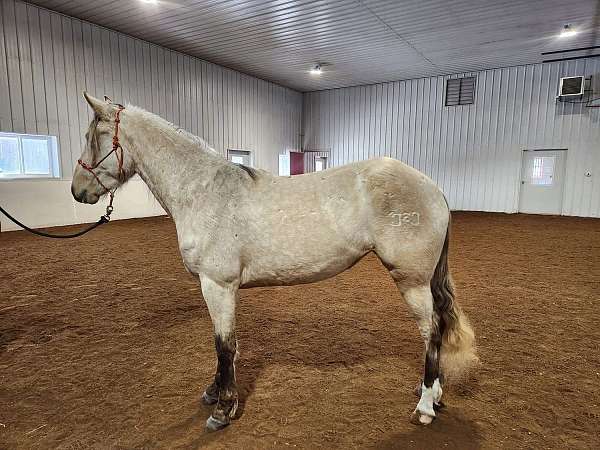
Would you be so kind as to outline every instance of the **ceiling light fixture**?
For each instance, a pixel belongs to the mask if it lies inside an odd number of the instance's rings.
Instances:
[[[561,38],[566,38],[575,36],[578,32],[572,28],[570,24],[565,24],[559,36]]]
[[[153,4],[157,4],[158,2],[158,0],[139,0],[142,1],[144,3]]]
[[[314,75],[321,75],[322,73],[322,68],[320,64],[316,64],[310,71],[311,74]]]

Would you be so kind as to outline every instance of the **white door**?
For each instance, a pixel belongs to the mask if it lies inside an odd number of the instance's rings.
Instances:
[[[290,176],[290,156],[289,151],[288,153],[279,155],[279,170],[278,172],[279,176]]]
[[[535,214],[560,214],[562,210],[563,191],[566,162],[566,150],[542,150],[530,151],[526,150],[523,153],[519,212]]]

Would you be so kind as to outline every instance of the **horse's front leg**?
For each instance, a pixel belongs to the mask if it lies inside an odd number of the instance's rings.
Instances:
[[[228,425],[236,412],[238,404],[238,395],[235,377],[235,359],[237,351],[237,345],[235,333],[235,310],[237,298],[238,285],[229,283],[218,283],[206,277],[200,276],[202,292],[213,323],[215,336],[215,344],[217,355],[217,369],[214,381],[207,389],[203,395],[203,400],[207,403],[212,404],[217,402],[212,414],[208,419],[206,425],[209,430],[218,430]]]

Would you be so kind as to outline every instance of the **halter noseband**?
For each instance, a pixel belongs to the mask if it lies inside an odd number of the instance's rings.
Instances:
[[[99,161],[95,165],[91,166],[80,159],[77,162],[82,168],[91,173],[98,183],[105,191],[104,193],[108,193],[110,198],[109,204],[106,209],[106,215],[102,216],[108,221],[113,210],[114,191],[112,191],[105,186],[94,171],[104,161],[114,152],[117,159],[119,172],[119,177],[123,179],[123,149],[119,141],[118,132],[119,134],[120,114],[125,108],[124,106],[119,104],[116,114],[115,121],[115,132],[113,137],[112,150],[108,153]],[[94,128],[94,136],[96,131]]]

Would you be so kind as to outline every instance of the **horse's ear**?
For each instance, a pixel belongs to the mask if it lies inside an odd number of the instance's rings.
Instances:
[[[86,92],[84,92],[83,95],[85,99],[96,114],[100,117],[108,115],[108,107],[107,103],[92,96]]]
[[[104,94],[104,99],[105,103],[112,104],[112,102],[111,98],[105,95]]]

